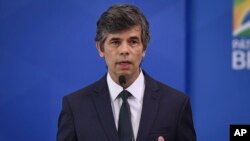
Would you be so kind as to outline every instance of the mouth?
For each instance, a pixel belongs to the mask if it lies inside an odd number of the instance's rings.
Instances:
[[[131,64],[131,62],[126,60],[124,61],[119,61],[118,64]]]
[[[121,70],[125,70],[129,69],[129,68],[132,63],[133,62],[127,61],[121,61],[117,63],[119,67]]]

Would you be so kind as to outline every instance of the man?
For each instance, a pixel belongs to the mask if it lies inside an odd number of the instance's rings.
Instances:
[[[142,59],[145,55],[148,43],[150,39],[149,30],[149,25],[144,15],[140,12],[138,8],[132,5],[123,4],[121,5],[113,5],[108,10],[103,13],[97,23],[96,46],[100,56],[104,58],[106,63],[108,72],[101,79],[94,83],[63,98],[63,104],[58,125],[57,141],[125,141],[126,137],[130,141],[195,141],[196,137],[193,125],[191,108],[188,96],[153,79],[144,71],[140,67]]]

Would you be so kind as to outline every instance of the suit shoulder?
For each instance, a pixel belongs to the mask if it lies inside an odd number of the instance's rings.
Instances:
[[[160,93],[165,96],[169,96],[183,98],[188,98],[188,96],[179,90],[176,89],[155,79],[150,76],[144,71],[143,70],[146,82],[146,87],[147,87],[154,91],[158,91]]]
[[[160,86],[161,84],[161,87],[168,91],[170,91],[172,93],[183,96],[188,96],[183,92],[181,91],[166,84],[159,82],[158,82]]]
[[[156,84],[158,88],[159,93],[161,93],[163,98],[164,97],[165,97],[173,99],[174,97],[174,99],[185,100],[189,99],[189,96],[183,92],[172,87],[157,80],[152,80],[155,81]]]
[[[103,78],[95,82],[84,87],[69,94],[64,97],[66,97],[70,99],[76,99],[86,97],[88,97],[94,93],[95,93],[96,90],[100,87],[106,83],[104,76]]]
[[[165,84],[161,82],[157,81],[158,87],[159,87],[158,89],[158,93],[160,97],[161,101],[162,104],[165,105],[167,104],[169,107],[173,107],[173,109],[182,109],[184,105],[184,108],[186,104],[189,103],[190,99],[188,95],[176,89]]]

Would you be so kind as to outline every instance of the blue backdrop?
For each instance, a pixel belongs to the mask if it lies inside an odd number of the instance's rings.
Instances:
[[[161,0],[152,1],[138,0],[109,1],[93,0],[89,1],[71,0],[45,0],[41,1],[35,0],[0,0],[0,141],[51,141],[55,140],[58,116],[61,108],[61,101],[63,96],[87,85],[97,80],[106,72],[104,60],[100,58],[95,47],[94,40],[97,20],[102,12],[113,3],[131,3],[139,6],[149,20],[151,27],[151,41],[144,60],[142,66],[150,75],[159,80],[190,95],[198,141],[229,141],[229,123],[250,123],[250,105],[248,101],[250,97],[250,70],[235,71],[231,69],[232,16],[233,2],[224,0],[211,1]]]
[[[188,91],[191,95],[192,100],[193,112],[198,138],[199,141],[229,141],[229,124],[250,124],[250,76],[250,69],[234,70],[232,67],[232,59],[233,21],[237,19],[233,19],[234,1],[222,0],[212,0],[208,1],[204,0],[195,1],[193,0],[187,6],[188,12],[187,17],[188,19],[187,24],[188,44],[187,44],[189,60],[188,69]],[[245,5],[250,8],[250,4],[248,0],[248,5]]]

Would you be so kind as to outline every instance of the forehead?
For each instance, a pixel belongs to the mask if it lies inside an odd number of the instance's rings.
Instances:
[[[134,26],[128,29],[123,30],[113,33],[109,33],[107,37],[107,40],[110,40],[114,38],[122,39],[126,39],[130,38],[134,37],[132,38],[137,37],[139,39],[141,39],[141,27],[139,26]]]

